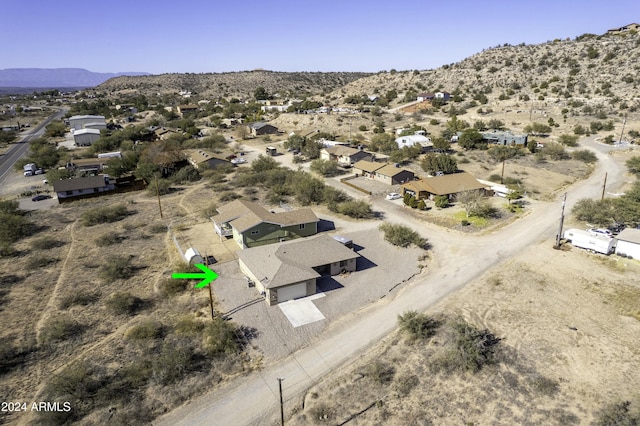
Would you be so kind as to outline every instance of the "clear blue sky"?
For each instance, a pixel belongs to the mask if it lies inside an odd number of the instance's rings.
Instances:
[[[365,71],[427,69],[459,61],[486,48],[502,44],[537,43],[589,33],[601,34],[610,28],[640,21],[640,0],[494,0],[368,0],[261,0],[197,0],[165,1],[131,0],[88,1],[72,0],[7,1],[0,3],[1,18],[0,68],[51,68],[78,67],[97,72],[142,71],[156,74],[164,73],[244,71],[259,68],[278,71]]]

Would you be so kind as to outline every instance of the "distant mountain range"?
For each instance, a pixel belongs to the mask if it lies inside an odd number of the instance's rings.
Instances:
[[[149,73],[137,72],[101,73],[93,72],[80,68],[55,68],[51,69],[31,68],[11,68],[0,70],[0,88],[23,88],[27,87],[32,88],[78,88],[95,87],[112,78],[122,76],[135,76],[150,75]]]

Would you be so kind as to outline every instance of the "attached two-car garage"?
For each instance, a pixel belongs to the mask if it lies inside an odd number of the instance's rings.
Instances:
[[[278,303],[307,296],[307,282],[303,282],[292,285],[277,288],[277,301]]]

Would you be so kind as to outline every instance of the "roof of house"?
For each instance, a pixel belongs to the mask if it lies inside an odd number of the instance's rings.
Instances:
[[[86,134],[100,135],[100,131],[99,129],[87,128],[82,128],[84,129],[79,129],[74,131],[73,135],[76,136]]]
[[[228,160],[222,155],[217,154],[207,150],[197,149],[188,149],[183,151],[188,159],[189,159],[197,164],[205,162],[211,159],[216,159],[228,162]]]
[[[487,187],[479,182],[471,175],[465,172],[449,174],[433,177],[410,182],[403,184],[403,187],[418,191],[425,191],[437,195],[448,195],[470,190],[483,189]]]
[[[294,240],[287,242],[256,247],[247,249],[238,253],[239,257],[257,278],[261,280],[266,288],[272,288],[284,286],[321,276],[311,268],[356,258],[360,256],[356,252],[348,248],[328,235],[323,234],[318,236]]]
[[[410,171],[402,168],[395,167],[395,166],[391,164],[387,164],[382,167],[376,170],[375,171],[375,172],[384,176],[393,177],[403,172],[407,172],[412,174],[413,176],[413,172]]]
[[[270,126],[275,128],[275,126],[273,126],[267,123],[263,122],[256,122],[252,123],[249,123],[248,126],[256,130],[262,128],[266,126]]]
[[[336,145],[331,147],[323,148],[326,152],[338,156],[350,156],[360,152],[360,150],[348,146],[340,145]]]
[[[69,120],[76,120],[95,119],[101,121],[102,121],[106,120],[104,116],[96,115],[76,115],[71,117],[70,116]]]
[[[290,226],[300,224],[304,224],[318,221],[317,215],[310,209],[303,209],[274,213],[270,212],[258,203],[241,200],[234,200],[234,201],[218,208],[219,215],[214,218],[215,223],[228,223],[241,233],[261,223],[266,222],[282,226]]]
[[[360,160],[353,165],[354,168],[362,170],[368,172],[373,172],[385,166],[385,164],[381,163],[373,162],[364,160]]]
[[[110,159],[115,157],[104,157],[102,158],[96,158],[76,159],[72,159],[68,162],[78,167],[93,165],[103,165],[107,163]]]
[[[410,146],[415,144],[426,145],[433,145],[430,139],[423,135],[419,135],[413,134],[415,135],[410,135],[400,136],[397,138],[395,140],[398,145],[403,144]]]
[[[79,178],[58,180],[53,182],[54,190],[56,192],[72,191],[74,190],[85,189],[98,188],[107,186],[104,175],[100,175],[96,176],[87,177]]]
[[[616,238],[620,240],[633,243],[640,244],[640,229],[629,228],[625,228]]]

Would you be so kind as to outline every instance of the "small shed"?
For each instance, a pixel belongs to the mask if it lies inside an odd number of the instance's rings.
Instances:
[[[624,256],[636,259],[640,259],[640,229],[626,228],[616,237],[617,241],[615,252],[617,255]]]

